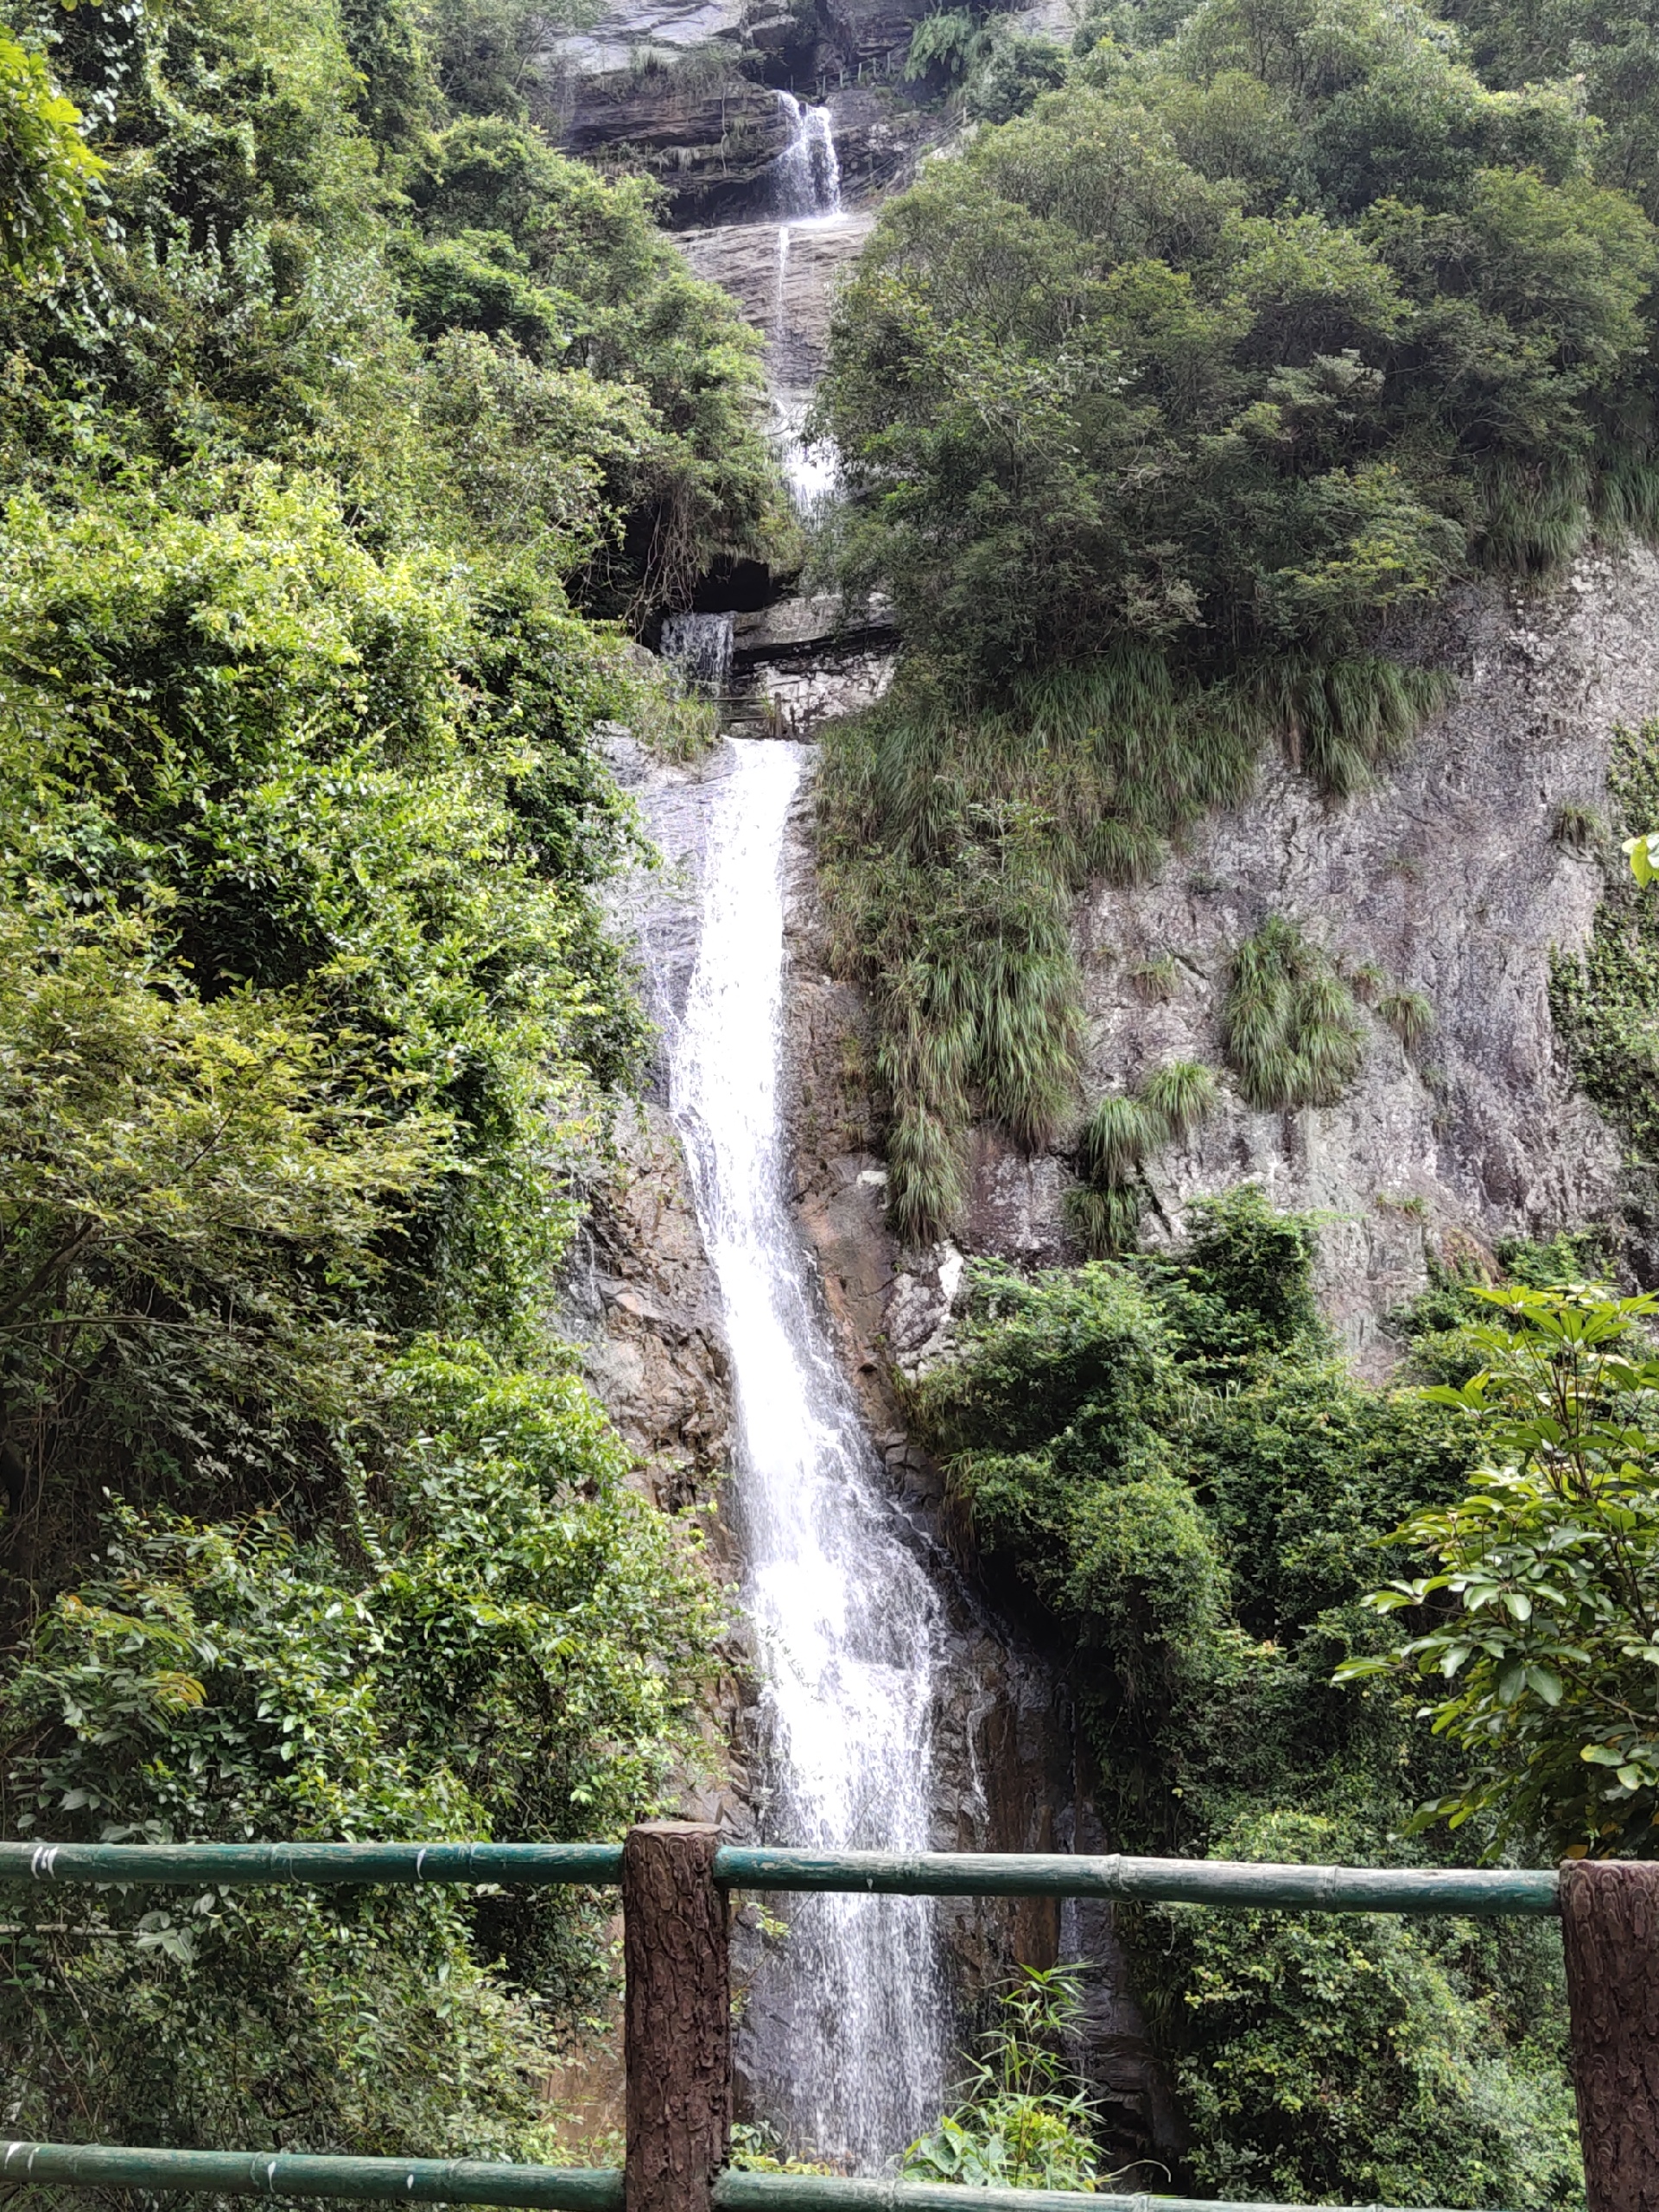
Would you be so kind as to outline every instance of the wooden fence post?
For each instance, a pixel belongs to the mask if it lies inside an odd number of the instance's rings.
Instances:
[[[1585,1859],[1565,1861],[1560,1871],[1560,1903],[1579,2124],[1586,2171],[1588,2212],[1659,2212],[1659,1862]]]
[[[714,1826],[665,1821],[636,1827],[626,1837],[623,1862],[626,2102],[625,2212],[710,2212],[712,2181],[728,2154],[731,2116],[731,2024],[726,1896],[713,1880],[712,1862],[718,1839]]]

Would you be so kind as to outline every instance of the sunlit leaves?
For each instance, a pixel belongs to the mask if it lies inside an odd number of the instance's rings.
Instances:
[[[1504,1309],[1507,1325],[1475,1325],[1468,1336],[1489,1363],[1465,1385],[1424,1393],[1476,1426],[1484,1459],[1468,1497],[1414,1515],[1398,1538],[1435,1560],[1435,1570],[1376,1592],[1368,1602],[1382,1614],[1410,1611],[1430,1624],[1392,1656],[1349,1661],[1338,1679],[1410,1671],[1445,1684],[1425,1716],[1471,1763],[1462,1790],[1422,1808],[1419,1821],[1480,1820],[1499,1840],[1541,1833],[1548,1846],[1651,1853],[1659,1806],[1659,1364],[1644,1331],[1659,1306],[1652,1294],[1619,1300],[1593,1287],[1543,1291],[1516,1287],[1471,1294]]]
[[[0,264],[14,281],[48,276],[61,268],[64,256],[83,236],[86,193],[104,166],[90,150],[82,134],[83,119],[73,104],[57,91],[43,59],[0,31]]]

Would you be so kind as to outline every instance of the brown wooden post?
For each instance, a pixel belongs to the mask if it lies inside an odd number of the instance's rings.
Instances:
[[[731,2020],[726,1896],[711,1877],[718,1832],[710,1825],[665,1821],[631,1829],[624,1847],[626,2132],[625,2212],[710,2212],[712,2179],[728,2158],[731,2118]]]
[[[1560,1903],[1579,2124],[1585,2164],[1588,2212],[1659,2212],[1659,1862],[1585,1859],[1565,1862],[1561,1867]]]

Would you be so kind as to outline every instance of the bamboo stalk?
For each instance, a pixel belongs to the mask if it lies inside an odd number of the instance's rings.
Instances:
[[[1556,1869],[1387,1870],[1249,1862],[1049,1854],[830,1853],[728,1847],[715,1856],[715,1878],[736,1889],[839,1891],[948,1895],[1082,1896],[1198,1904],[1223,1908],[1455,1914],[1471,1916],[1551,1915],[1558,1911]]]
[[[567,2169],[462,2160],[366,2158],[303,2154],[175,2151],[12,2142],[0,2144],[0,2182],[157,2190],[238,2196],[332,2197],[363,2201],[475,2203],[548,2212],[623,2212],[623,2176],[620,2169]],[[1386,2212],[1386,2208],[1288,2207],[1228,2203],[1163,2196],[1073,2193],[1009,2189],[962,2190],[950,2185],[727,2171],[714,2183],[715,2212]]]
[[[270,1884],[614,1884],[620,1879],[623,1852],[620,1844],[372,1843],[113,1845],[0,1843],[0,1880],[220,1886]]]
[[[885,2180],[728,2171],[717,2181],[713,2196],[716,2212],[1387,2212],[1387,2208],[1290,2207],[1193,2199],[1160,2195],[1086,2194],[1021,2189],[915,2183]]]
[[[569,2169],[465,2160],[403,2159],[299,2154],[230,2152],[8,2142],[0,2146],[0,2180],[15,2186],[33,2183],[108,2189],[136,2188],[240,2196],[334,2197],[357,2200],[474,2203],[530,2208],[535,2212],[622,2212],[623,2184],[620,2169]]]
[[[1265,1863],[1058,1854],[951,1853],[904,1854],[722,1847],[713,1854],[715,1881],[736,1889],[950,1895],[1095,1896],[1244,1909],[1548,1916],[1558,1911],[1555,1869],[1386,1870]],[[134,1846],[0,1842],[0,1879],[218,1886],[286,1883],[614,1884],[621,1879],[623,1847],[611,1844],[366,1843]]]

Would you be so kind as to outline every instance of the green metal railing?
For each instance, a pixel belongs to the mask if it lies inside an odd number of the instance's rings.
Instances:
[[[19,2144],[0,2144],[0,2182],[264,2196],[315,2196],[360,2201],[479,2203],[551,2212],[625,2212],[623,2171],[561,2169],[472,2161],[403,2160],[300,2155],[176,2152]],[[716,2212],[1077,2212],[1085,2206],[1092,2212],[1355,2212],[1355,2209],[1228,2204],[1173,2196],[976,2188],[969,2196],[953,2186],[727,2171],[715,2181],[711,2196]]]
[[[1552,1915],[1560,1909],[1555,1870],[1399,1871],[1103,1856],[827,1852],[728,1847],[714,1849],[706,1862],[712,1881],[724,1890],[1111,1898],[1188,1903],[1219,1908],[1473,1916]],[[632,2182],[632,2169],[570,2169],[467,2160],[401,2159],[0,2142],[0,2183],[539,2208],[539,2212],[675,2212],[676,2204]],[[402,1844],[91,1845],[0,1843],[0,1881],[216,1887],[273,1884],[611,1885],[625,1878],[623,1845]],[[704,2184],[701,2202],[717,2212],[1334,2212],[1334,2208],[1222,2207],[1177,2196],[1044,2192],[725,2170]]]
[[[1429,1871],[1064,1854],[886,1853],[722,1847],[713,1856],[714,1879],[729,1889],[954,1896],[1090,1897],[1249,1909],[1454,1914],[1464,1917],[1556,1914],[1560,1878],[1555,1869]],[[0,1879],[220,1887],[272,1884],[611,1885],[622,1878],[623,1846],[577,1844],[40,1845],[0,1842]]]

